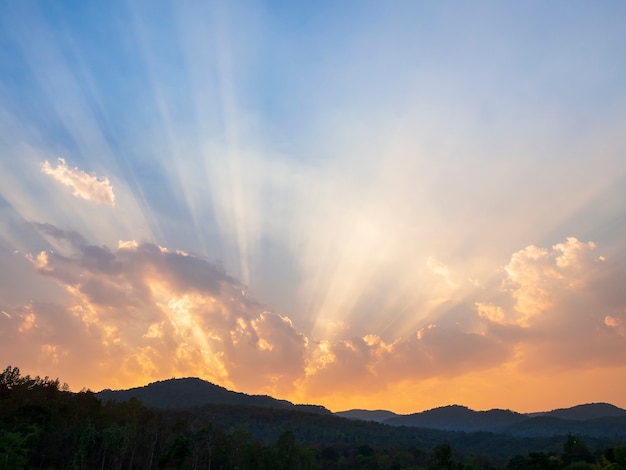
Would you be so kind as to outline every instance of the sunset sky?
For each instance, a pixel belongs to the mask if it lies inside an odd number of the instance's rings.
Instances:
[[[57,376],[73,390],[132,387],[167,378],[197,376],[234,390],[323,405],[334,411],[352,408],[386,409],[406,413],[454,403],[477,409],[506,408],[528,412],[602,401],[626,408],[626,3],[622,1],[261,1],[0,1],[0,367],[19,366],[23,374]]]

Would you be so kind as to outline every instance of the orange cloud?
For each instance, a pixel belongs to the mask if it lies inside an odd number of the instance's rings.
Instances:
[[[603,368],[623,368],[625,295],[615,287],[616,279],[626,279],[620,267],[594,255],[595,245],[571,238],[549,250],[532,246],[513,254],[495,285],[500,285],[500,293],[493,298],[483,298],[489,290],[478,288],[445,312],[407,337],[389,339],[372,333],[357,337],[349,324],[332,339],[307,337],[289,317],[270,311],[248,294],[244,286],[219,265],[187,253],[136,241],[120,242],[116,248],[90,245],[81,235],[45,224],[34,225],[47,236],[57,239],[58,251],[44,251],[30,257],[34,270],[63,289],[64,300],[56,303],[33,302],[22,306],[1,306],[2,351],[22,366],[37,365],[49,375],[57,373],[75,387],[127,387],[174,376],[199,376],[215,383],[251,393],[267,393],[297,401],[318,402],[340,409],[349,396],[372,407],[374,399],[392,390],[401,396],[411,390],[436,391],[438,398],[476,406],[488,401],[482,395],[504,393],[490,381],[500,380],[512,388],[523,376],[533,377],[533,383],[546,383],[552,375]],[[413,397],[412,407],[447,403]],[[521,408],[517,403],[499,405]]]

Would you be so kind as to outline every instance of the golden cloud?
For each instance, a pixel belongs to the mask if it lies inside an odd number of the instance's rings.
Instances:
[[[65,241],[65,252],[44,251],[30,258],[35,271],[63,288],[65,300],[58,304],[34,303],[13,310],[3,305],[2,328],[10,339],[1,349],[11,348],[34,363],[60,371],[68,381],[97,388],[134,386],[173,376],[198,376],[225,386],[252,393],[266,393],[309,401],[367,392],[374,396],[401,383],[452,383],[469,374],[491,374],[495,370],[544,373],[547,369],[570,370],[582,367],[619,366],[626,350],[623,339],[625,297],[606,294],[606,279],[625,279],[608,260],[600,261],[594,254],[595,245],[571,238],[549,250],[531,246],[513,254],[503,273],[500,296],[494,299],[481,298],[488,290],[478,289],[455,307],[461,321],[450,322],[444,315],[423,325],[409,337],[388,339],[372,332],[363,336],[351,336],[350,324],[333,339],[317,339],[303,334],[289,317],[268,310],[247,293],[245,287],[217,264],[190,254],[148,243],[120,242],[116,249],[88,244],[81,235],[43,224],[36,228]]]
[[[55,168],[46,160],[42,165],[42,172],[53,177],[57,181],[62,184],[71,188],[74,196],[100,204],[107,205],[115,207],[115,197],[112,187],[108,178],[104,177],[100,178],[86,173],[76,167],[72,168],[68,167],[64,159],[59,157]]]

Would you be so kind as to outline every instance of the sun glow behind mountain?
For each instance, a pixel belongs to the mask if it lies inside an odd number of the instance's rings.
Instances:
[[[279,6],[273,2],[158,3],[124,2],[69,7],[45,2],[4,4],[0,22],[0,198],[0,357],[28,373],[56,373],[75,389],[131,387],[174,376],[198,376],[233,389],[325,405],[331,409],[386,408],[402,413],[457,402],[479,409],[498,407],[527,411],[603,401],[626,407],[626,271],[624,214],[626,197],[624,47],[622,4],[534,3],[506,7],[497,3],[434,5],[355,3]]]

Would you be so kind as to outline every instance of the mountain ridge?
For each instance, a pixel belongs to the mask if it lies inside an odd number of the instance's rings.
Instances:
[[[295,404],[287,400],[277,399],[267,395],[251,395],[240,392],[232,391],[220,386],[196,377],[175,378],[152,382],[146,385],[123,390],[117,390],[105,389],[95,394],[104,401],[111,400],[121,402],[127,401],[132,398],[136,398],[149,407],[160,408],[184,408],[207,405],[235,405],[282,409],[292,409],[321,414],[331,414],[331,412],[321,405]]]
[[[546,412],[525,413],[529,416],[533,417],[546,415],[564,419],[577,420],[587,420],[602,417],[609,417],[622,416],[626,414],[626,410],[620,408],[609,403],[601,402],[597,402],[593,403],[589,403],[576,405],[568,408],[562,408],[556,409]]]
[[[488,432],[528,437],[548,436],[554,434],[572,434],[602,436],[626,436],[626,411],[609,403],[589,403],[544,412],[520,413],[510,410],[493,409],[485,411],[475,411],[465,406],[457,405],[450,405],[405,415],[396,415],[386,419],[379,420],[373,419],[367,411],[359,410],[348,410],[336,414],[353,419],[370,420],[393,426],[417,427],[449,431],[474,432]]]
[[[626,410],[608,403],[589,403],[542,412],[524,413],[496,408],[484,411],[476,411],[462,405],[449,405],[404,415],[385,410],[352,409],[333,413],[321,405],[303,405],[265,395],[251,395],[230,390],[199,378],[189,377],[158,381],[139,387],[123,390],[104,389],[96,394],[101,400],[123,402],[135,397],[147,406],[157,408],[188,408],[209,405],[229,405],[299,411],[317,414],[334,415],[345,419],[375,422],[394,427],[398,426],[424,428],[446,431],[475,432],[486,432],[516,436],[533,437],[549,436],[559,434],[571,434],[608,437],[626,437]]]

